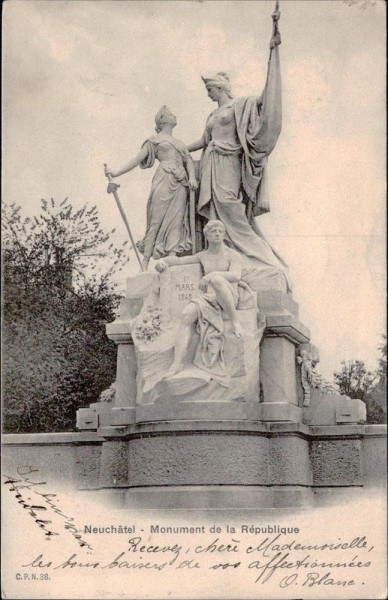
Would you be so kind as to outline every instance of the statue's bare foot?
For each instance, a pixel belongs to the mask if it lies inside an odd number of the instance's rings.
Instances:
[[[173,363],[169,370],[167,372],[164,376],[163,379],[167,379],[173,376],[177,373],[182,370],[182,365],[179,363]]]
[[[234,335],[239,338],[242,338],[244,334],[243,330],[240,325],[237,321],[232,321],[232,326]]]

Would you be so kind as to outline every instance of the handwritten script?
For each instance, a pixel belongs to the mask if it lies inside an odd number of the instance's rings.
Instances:
[[[359,587],[372,580],[376,550],[369,538],[362,532],[346,537],[327,531],[315,536],[312,530],[303,531],[293,523],[270,523],[222,525],[169,526],[153,523],[116,523],[77,523],[63,506],[58,495],[47,489],[47,483],[32,466],[19,466],[14,476],[6,475],[4,484],[15,500],[15,510],[28,515],[40,533],[34,543],[32,551],[25,549],[16,567],[26,570],[23,574],[17,573],[16,580],[49,580],[54,573],[125,573],[129,576],[142,571],[156,574],[189,571],[193,573],[233,573],[255,586],[272,585],[296,592],[300,588],[318,588]],[[42,539],[53,541],[48,548],[40,548]],[[66,536],[65,543],[55,542],[62,533]],[[93,513],[88,512],[88,518],[93,517]]]
[[[229,571],[244,570],[257,585],[264,585],[270,581],[282,588],[293,586],[309,587],[330,586],[340,586],[344,587],[362,585],[365,573],[371,568],[373,547],[365,535],[346,540],[327,540],[323,542],[310,544],[283,534],[278,534],[253,541],[234,537],[215,537],[210,542],[205,538],[201,543],[201,536],[193,536],[194,544],[181,543],[177,540],[165,542],[162,536],[150,536],[146,539],[141,536],[130,537],[126,542],[120,541],[124,546],[112,556],[101,558],[89,552],[87,557],[74,553],[68,556],[51,558],[45,553],[40,554],[21,566],[25,568],[41,570],[61,570],[74,571],[78,570],[129,571],[148,570],[156,573],[168,570],[188,570]]]
[[[81,548],[85,547],[92,551],[92,546],[82,538],[74,521],[74,518],[65,514],[59,507],[57,494],[45,491],[47,482],[36,480],[38,470],[30,466],[21,466],[17,468],[17,477],[6,475],[4,485],[8,487],[9,491],[15,494],[15,499],[22,509],[33,518],[36,524],[44,533],[45,539],[49,540],[54,536],[58,536],[61,534],[54,529],[52,515],[56,515],[60,517],[64,530],[70,533]],[[32,474],[35,479],[30,479]]]

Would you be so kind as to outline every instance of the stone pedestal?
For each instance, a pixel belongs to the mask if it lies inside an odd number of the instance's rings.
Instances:
[[[298,320],[298,306],[289,295],[278,292],[269,291],[259,293],[258,298],[259,305],[266,318],[266,327],[261,348],[260,379],[262,398],[262,421],[285,421],[302,422],[302,409],[298,406],[299,400],[297,389],[296,350],[301,344],[308,343],[310,338],[309,330]]]
[[[124,428],[106,427],[100,429],[97,434],[103,439],[99,487],[103,489],[114,489],[125,488],[122,505],[134,508],[242,508],[304,506],[311,505],[313,496],[311,489],[313,478],[309,457],[309,444],[308,429],[299,425],[267,424],[260,421],[217,419],[180,420],[144,422]],[[203,406],[202,414],[207,415],[207,408]]]
[[[279,290],[256,290],[254,298],[257,305],[239,312],[239,321],[245,332],[243,341],[230,335],[227,322],[224,331],[226,361],[230,366],[232,387],[228,389],[208,383],[186,393],[187,382],[192,385],[193,377],[179,377],[165,383],[154,369],[168,369],[171,363],[173,334],[169,345],[168,331],[153,345],[133,343],[136,332],[147,334],[147,322],[142,316],[149,306],[162,306],[170,321],[177,322],[183,308],[197,289],[200,275],[198,264],[185,271],[175,269],[159,278],[157,274],[147,273],[128,280],[127,296],[121,303],[120,316],[107,326],[107,334],[117,345],[116,395],[113,403],[100,402],[78,412],[78,428],[94,429],[100,441],[99,468],[94,485],[105,497],[113,498],[117,506],[143,508],[243,508],[308,507],[318,498],[329,497],[313,491],[364,485],[365,475],[360,425],[366,418],[363,402],[309,388],[306,400],[306,380],[302,381],[299,357],[302,351],[316,362],[319,357],[317,349],[311,345],[309,330],[298,320],[298,306],[290,296]],[[198,337],[193,330],[192,347],[187,354],[193,356]],[[263,338],[255,339],[259,321],[262,325]],[[82,489],[93,488],[89,481]]]
[[[137,372],[135,352],[131,332],[131,320],[128,313],[132,307],[121,304],[121,311],[128,314],[121,314],[115,322],[108,324],[106,328],[108,337],[115,342],[117,348],[116,393],[114,407],[112,407],[110,418],[110,424],[115,425],[126,424],[134,422],[135,418],[136,398],[136,380]]]

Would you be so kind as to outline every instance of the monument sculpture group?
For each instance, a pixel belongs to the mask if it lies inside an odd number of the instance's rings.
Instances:
[[[119,170],[104,169],[110,181],[108,189],[118,200],[116,178],[138,166],[149,169],[158,160],[147,205],[146,235],[137,244],[141,273],[127,280],[127,291],[116,320],[107,325],[107,335],[118,345],[117,377],[112,394],[106,394],[100,402],[78,411],[78,428],[96,431],[101,443],[97,481],[86,476],[82,486],[117,494],[126,506],[194,506],[211,507],[304,506],[333,489],[363,485],[363,442],[365,434],[365,404],[338,394],[324,383],[317,373],[318,351],[310,342],[309,330],[298,320],[298,306],[292,296],[292,285],[286,264],[264,237],[256,218],[270,210],[267,182],[267,163],[281,130],[282,113],[278,23],[280,16],[278,7],[272,15],[273,26],[266,84],[261,96],[234,98],[228,74],[220,72],[202,77],[209,98],[217,105],[207,119],[202,137],[187,146],[172,134],[178,119],[165,105],[155,115],[156,133],[147,138],[137,155]],[[190,153],[202,149],[201,162],[195,164]]]

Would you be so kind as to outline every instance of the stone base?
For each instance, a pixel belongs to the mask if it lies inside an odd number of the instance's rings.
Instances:
[[[236,400],[232,401],[219,399],[208,401],[186,401],[173,398],[166,398],[158,401],[153,404],[145,404],[134,407],[111,407],[104,415],[104,420],[99,419],[98,414],[90,409],[79,409],[77,425],[84,430],[91,429],[99,430],[103,427],[127,426],[137,423],[151,423],[177,421],[209,421],[215,423],[225,421],[272,422],[291,422],[296,423],[301,422],[302,409],[292,404],[285,402],[267,402]]]
[[[360,486],[349,487],[341,486],[335,487],[317,487],[313,489],[314,497],[314,504],[317,506],[330,506],[342,504],[347,504],[351,501],[359,501],[363,488]]]
[[[123,507],[134,509],[178,509],[202,509],[206,510],[217,509],[221,510],[230,509],[236,510],[241,509],[256,509],[297,507],[306,508],[312,506],[313,500],[313,494],[309,488],[292,489],[285,487],[246,486],[242,487],[228,485],[226,486],[179,486],[169,487],[139,488],[125,491],[123,495]]]
[[[341,425],[362,423],[366,423],[366,405],[362,400],[356,399],[352,399],[344,395],[325,393],[313,388],[311,392],[310,406],[303,407],[303,421],[308,424],[319,425],[331,425],[336,424]]]
[[[308,508],[314,506],[314,494],[312,489],[308,487],[294,486],[275,486],[271,488],[272,492],[272,507],[277,509],[296,508]]]
[[[302,422],[302,409],[296,405],[285,402],[264,402],[260,404],[261,408],[261,420],[266,422],[268,421],[281,422],[283,421],[288,422]]]
[[[136,410],[134,406],[130,408],[112,408],[110,414],[109,425],[127,425],[135,422],[136,418]]]
[[[53,482],[60,490],[63,486],[76,488],[80,494],[117,508],[132,507],[142,509],[193,509],[200,510],[277,508],[282,509],[308,508],[314,502],[315,506],[342,504],[363,494],[380,493],[385,484],[386,458],[386,425],[367,425],[306,426],[301,423],[223,420],[210,420],[157,421],[99,428],[98,433],[24,434],[3,436],[3,469],[12,474],[20,464],[31,464],[38,470],[43,480]]]
[[[76,416],[77,418],[76,427],[81,430],[97,430],[99,427],[109,425],[111,416],[112,406],[110,403],[102,402],[97,402],[92,404],[87,408],[81,408],[77,410]]]
[[[139,510],[227,510],[246,510],[311,508],[314,504],[314,493],[310,488],[302,487],[278,486],[228,486],[164,486],[109,490],[105,489],[86,492],[89,496],[93,495],[94,500],[102,501],[116,508],[127,508]]]
[[[241,401],[229,402],[184,402],[177,400],[167,400],[167,399],[154,404],[138,406],[136,410],[136,422],[170,421],[191,420],[208,420],[212,421],[223,420],[260,420],[261,416],[261,404],[258,402],[245,402]]]

